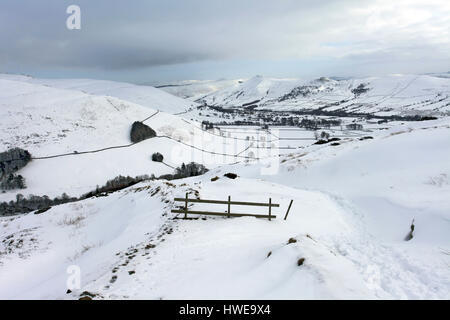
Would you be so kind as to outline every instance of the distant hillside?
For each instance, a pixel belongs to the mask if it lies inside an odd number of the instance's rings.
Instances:
[[[188,99],[195,100],[213,92],[224,89],[228,87],[234,86],[238,84],[243,82],[245,80],[239,79],[235,79],[233,80],[188,80],[166,83],[162,83],[155,86],[157,88],[179,97]]]
[[[196,106],[196,103],[182,99],[166,92],[150,86],[143,86],[127,83],[103,80],[85,79],[39,79],[25,76],[5,74],[0,74],[0,79],[19,81],[43,85],[60,89],[65,89],[76,90],[88,94],[109,96],[114,97],[141,105],[147,107],[165,112],[174,114],[183,112],[191,107]]]
[[[259,109],[288,110],[313,110],[318,109],[327,111],[340,110],[347,112],[368,113],[383,115],[448,114],[450,110],[450,79],[442,76],[424,75],[390,75],[390,76],[359,79],[347,79],[337,80],[324,77],[311,81],[296,79],[275,79],[256,76],[244,82],[207,95],[197,100],[198,103],[227,108],[253,107]]]

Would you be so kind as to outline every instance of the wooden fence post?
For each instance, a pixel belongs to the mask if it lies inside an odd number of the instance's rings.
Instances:
[[[185,202],[185,217],[183,218],[187,219],[188,202],[188,194],[186,191]]]
[[[228,196],[228,218],[232,217],[230,216],[231,210],[230,211],[231,201],[231,196]]]
[[[286,220],[292,204],[293,202],[293,200],[291,200],[287,210],[286,214],[284,218],[284,220]]]
[[[271,221],[271,198],[269,198],[269,216],[268,220]]]

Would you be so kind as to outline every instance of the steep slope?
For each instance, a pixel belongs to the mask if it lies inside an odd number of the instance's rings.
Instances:
[[[202,103],[204,102],[210,105],[213,105],[225,107],[239,107],[252,104],[263,104],[264,102],[273,100],[292,90],[296,87],[305,83],[305,81],[296,79],[272,79],[261,76],[256,76],[248,80],[207,95],[197,101]]]
[[[239,85],[212,93],[198,100],[199,103],[227,108],[255,107],[259,109],[288,110],[306,110],[339,111],[350,113],[367,113],[379,115],[419,115],[428,114],[435,115],[448,114],[450,110],[450,82],[449,78],[426,75],[391,75],[391,76],[344,80],[338,80],[323,78],[310,81],[291,79],[269,79],[257,76]]]

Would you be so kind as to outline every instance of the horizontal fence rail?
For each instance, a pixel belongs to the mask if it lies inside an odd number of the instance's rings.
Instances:
[[[249,216],[259,218],[267,218],[269,221],[277,216],[272,214],[272,207],[278,207],[281,205],[274,203],[272,203],[272,199],[270,197],[268,203],[253,202],[241,201],[231,201],[231,196],[228,196],[228,201],[222,200],[194,199],[190,199],[187,192],[185,198],[174,198],[174,201],[184,202],[184,208],[171,210],[172,213],[184,213],[184,218],[186,219],[188,214],[208,215],[217,216],[238,217],[242,217]],[[188,203],[197,203],[220,204],[227,205],[227,211],[225,212],[201,211],[195,210],[188,210]],[[254,206],[264,207],[268,207],[268,215],[261,214],[243,213],[231,213],[231,205]]]
[[[263,215],[257,214],[237,213],[231,213],[231,214],[220,212],[199,211],[193,211],[189,210],[188,213],[190,214],[209,215],[226,216],[239,217],[250,216],[260,218],[276,218],[276,215]],[[185,209],[182,209],[178,210],[173,210],[170,212],[177,213],[185,213]]]
[[[268,207],[269,203],[248,202],[236,201],[213,200],[200,199],[188,199],[188,202],[195,203],[200,203],[221,204],[227,204],[229,203],[233,205],[239,205],[258,206],[263,206]],[[185,198],[175,198],[174,201],[185,201]],[[279,207],[279,204],[272,203],[270,206],[275,207]]]

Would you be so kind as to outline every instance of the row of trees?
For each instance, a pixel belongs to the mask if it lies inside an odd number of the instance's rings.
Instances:
[[[24,197],[21,193],[16,195],[16,201],[4,202],[0,203],[0,216],[11,215],[30,212],[37,210],[42,210],[48,208],[52,206],[69,202],[73,202],[79,200],[75,197],[70,197],[64,193],[59,197],[51,199],[46,195],[42,196],[30,195],[28,197]]]
[[[125,176],[120,175],[107,181],[105,185],[101,186],[97,186],[95,190],[89,192],[81,196],[79,199],[80,200],[93,197],[102,194],[114,192],[131,186],[143,181],[151,179],[151,177],[147,175],[135,176],[137,177]]]
[[[4,202],[0,203],[0,216],[9,215],[13,215],[21,213],[26,213],[38,210],[45,210],[55,205],[82,200],[96,196],[106,195],[109,193],[117,191],[131,186],[143,181],[161,179],[171,180],[178,179],[200,175],[205,173],[209,170],[204,166],[194,162],[183,164],[175,169],[173,174],[163,175],[159,177],[144,175],[133,177],[120,175],[106,182],[106,184],[91,191],[79,197],[71,197],[64,193],[59,197],[52,199],[46,195],[42,196],[31,195],[25,198],[21,193],[16,196],[16,201]]]
[[[196,176],[201,175],[207,172],[208,170],[204,165],[193,162],[187,164],[183,163],[181,166],[176,168],[174,173],[172,174],[168,174],[160,176],[158,179],[164,179],[169,180],[180,179],[188,177]]]

